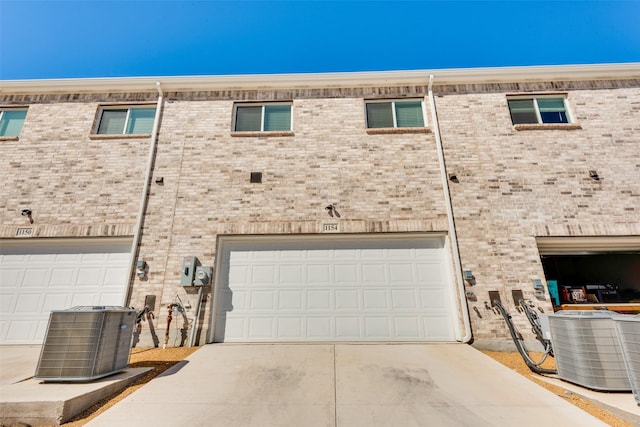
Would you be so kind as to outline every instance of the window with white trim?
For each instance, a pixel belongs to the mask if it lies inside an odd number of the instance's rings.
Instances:
[[[26,117],[27,109],[25,108],[9,108],[5,109],[0,109],[0,137],[15,137],[19,136]]]
[[[151,134],[155,118],[156,108],[147,106],[136,106],[134,107],[105,107],[101,109],[97,127],[95,134],[113,135],[118,134]]]
[[[291,131],[291,103],[269,103],[265,104],[254,104],[236,105],[234,113],[234,125],[233,130],[238,132],[253,131],[261,132],[262,131]]]
[[[395,128],[418,127],[424,127],[425,123],[423,101],[414,99],[412,100],[374,101],[367,101],[365,106],[366,108],[366,120],[367,128]]]
[[[561,96],[542,96],[538,97],[509,97],[508,104],[513,125],[522,124],[548,124],[571,123],[571,120],[566,103],[566,99]]]

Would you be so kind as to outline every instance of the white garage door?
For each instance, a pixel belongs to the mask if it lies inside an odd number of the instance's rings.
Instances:
[[[71,241],[28,242],[4,241],[0,243],[0,344],[26,344],[41,343],[45,335],[50,311],[88,305],[122,305],[127,285],[127,275],[131,242],[122,240],[109,240],[89,241],[79,239]]]
[[[450,270],[443,237],[429,238],[386,238],[350,240],[334,238],[242,241],[222,241],[220,273],[216,282],[215,342],[332,341],[452,341],[456,338],[454,324],[456,318]]]

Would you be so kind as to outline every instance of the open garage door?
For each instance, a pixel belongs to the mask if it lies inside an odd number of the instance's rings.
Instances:
[[[40,344],[43,340],[51,310],[67,309],[74,306],[99,305],[122,305],[127,286],[127,275],[131,243],[130,239],[84,239],[62,240],[52,240],[2,241],[0,247],[0,344]]]
[[[444,236],[412,238],[386,237],[366,238],[324,237],[322,238],[284,238],[223,240],[219,254],[221,258],[216,283],[214,340],[220,342],[370,341],[455,341],[455,322],[459,317],[455,312],[454,294]]]
[[[554,304],[611,303],[640,303],[640,236],[616,236],[614,237],[559,237],[538,239],[538,245],[546,280],[558,288],[558,297]]]

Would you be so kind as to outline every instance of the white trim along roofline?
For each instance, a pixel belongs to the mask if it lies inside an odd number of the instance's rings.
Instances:
[[[425,75],[434,74],[438,85],[455,84],[476,84],[545,81],[566,81],[640,79],[640,62],[633,63],[575,65],[445,69],[427,70],[320,73],[205,76],[129,77],[25,80],[8,80],[0,81],[0,94],[88,93],[108,92],[112,93],[133,92],[156,92],[156,82],[160,82],[166,92],[187,92],[221,90],[244,90],[308,88],[316,89],[346,87],[364,87],[426,85]]]

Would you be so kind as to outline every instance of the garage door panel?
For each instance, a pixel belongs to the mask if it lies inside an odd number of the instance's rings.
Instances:
[[[263,266],[262,265],[253,267],[252,272],[251,280],[245,283],[255,284],[259,285],[260,284],[272,285],[276,277],[276,268],[273,266]]]
[[[415,281],[414,264],[410,263],[390,263],[389,266],[389,279],[394,283],[404,283],[413,284]]]
[[[39,293],[35,294],[32,293],[28,294],[21,294],[17,296],[16,302],[14,308],[14,313],[18,314],[33,313],[37,313],[41,311],[43,300],[43,295]]]
[[[8,313],[11,311],[15,304],[16,295],[14,295],[7,293],[4,292],[0,293],[0,312],[3,313]]]
[[[104,270],[104,278],[101,286],[117,287],[122,285],[123,276],[125,278],[128,271],[128,267],[106,267]],[[111,258],[108,262],[112,262]]]
[[[419,316],[394,316],[392,320],[394,329],[394,336],[402,338],[409,340],[420,340],[421,335],[421,324]]]
[[[379,264],[363,264],[361,268],[362,268],[362,281],[366,283],[375,284],[382,284],[387,283],[387,277],[385,265]]]
[[[268,290],[270,291],[254,291],[251,295],[251,302],[250,307],[251,311],[265,311],[272,312],[274,309],[274,295],[275,291]]]
[[[441,290],[437,289],[424,289],[420,291],[420,298],[419,300],[421,304],[420,307],[427,310],[434,311],[444,311],[446,307],[446,297],[445,293]]]
[[[362,335],[360,328],[360,318],[356,316],[335,316],[335,338],[338,340],[355,340],[359,339]]]
[[[31,339],[31,337],[35,337],[35,334],[37,326],[37,322],[34,322],[31,318],[23,319],[16,318],[8,321],[8,325],[6,329],[5,341],[10,343],[15,342],[21,342],[27,339]]]
[[[331,291],[327,289],[319,289],[317,290],[307,290],[307,309],[311,311],[316,310],[324,311],[332,309],[331,302]]]
[[[39,319],[36,324],[36,327],[34,333],[34,340],[37,342],[43,342],[45,337],[48,326],[49,321],[48,317],[45,319]]]
[[[334,306],[336,311],[347,310],[360,310],[360,297],[358,289],[336,289],[334,292]]]
[[[88,292],[83,292],[75,291],[72,297],[71,304],[72,307],[77,306],[87,306],[100,305],[97,300],[95,292],[86,293]]]
[[[358,265],[354,264],[338,264],[334,266],[334,283],[339,284],[354,284],[359,282],[359,270]]]
[[[295,285],[299,285],[302,281],[305,273],[303,267],[299,265],[284,265],[280,267],[279,274],[279,283],[285,285],[290,284]]]
[[[447,316],[443,315],[441,316],[425,316],[423,319],[423,326],[426,331],[429,335],[442,340],[446,340],[452,333],[450,320]]]
[[[77,280],[75,273],[76,273],[76,270],[70,267],[68,268],[57,268],[52,271],[50,281],[49,279],[48,286],[50,287],[69,286]]]
[[[317,250],[306,251],[306,253],[307,259],[311,261],[316,260],[325,260],[333,257],[333,255],[331,251],[326,249],[315,249]]]
[[[363,298],[364,308],[366,311],[381,310],[386,310],[390,307],[389,300],[388,291],[384,289],[363,289]]]
[[[98,301],[97,305],[104,306],[122,306],[123,293],[120,291],[101,291],[98,297]]]
[[[429,263],[423,262],[417,264],[417,270],[418,278],[421,282],[439,284],[443,280],[442,273],[442,269],[440,263],[435,261]]]
[[[83,286],[89,286],[98,287],[98,284],[103,282],[104,278],[104,273],[103,269],[97,268],[80,268],[78,271],[77,283]]]
[[[372,258],[379,259],[384,257],[384,250],[382,249],[363,249],[359,251],[359,256],[364,259],[368,258]]]
[[[286,291],[278,291],[278,310],[281,311],[300,311],[304,309],[303,301],[304,301],[303,294],[304,296],[304,290],[288,290]]]
[[[43,304],[40,311],[44,313],[48,313],[52,310],[61,310],[67,308],[69,308],[71,300],[71,295],[67,292],[64,291],[59,293],[45,293],[44,298]]]
[[[271,317],[254,317],[249,319],[248,326],[248,337],[258,340],[263,340],[270,339],[274,334],[274,323],[275,319]]]
[[[281,339],[296,339],[304,334],[304,322],[302,316],[297,316],[295,317],[281,317],[277,319],[277,337]]]
[[[446,256],[441,238],[427,239],[378,239],[355,241],[339,241],[269,240],[256,242],[238,241],[223,245],[221,276],[217,278],[217,297],[215,336],[217,341],[238,342],[265,341],[350,341],[371,340],[396,341],[453,340],[454,321],[450,280],[447,274]],[[425,319],[430,316],[435,320],[434,325],[427,329]]]
[[[47,286],[50,275],[50,268],[31,268],[25,271],[21,285],[21,287],[28,288],[42,288]]]
[[[419,307],[416,289],[410,288],[405,289],[392,289],[391,294],[392,310],[400,312],[404,310],[410,310],[414,311]]]
[[[309,336],[311,340],[330,340],[333,335],[332,333],[333,329],[334,319],[330,316],[311,316],[307,318],[307,336]]]
[[[331,269],[329,264],[311,264],[306,266],[307,273],[306,278],[308,284],[331,284]]]
[[[391,336],[391,324],[390,320],[388,316],[368,316],[364,318],[364,336],[368,338],[375,339],[389,339]]]
[[[39,240],[3,243],[0,247],[0,277],[2,284],[0,319],[4,326],[0,333],[0,344],[34,344],[41,343],[47,326],[50,311],[66,309],[80,305],[121,305],[127,285],[126,276],[128,269],[130,242],[120,239],[115,239],[110,241],[78,240],[48,240],[44,242]]]
[[[229,271],[229,282],[239,285],[244,283],[248,283],[248,279],[249,275],[248,273],[249,267],[244,265],[235,265],[226,271]]]

